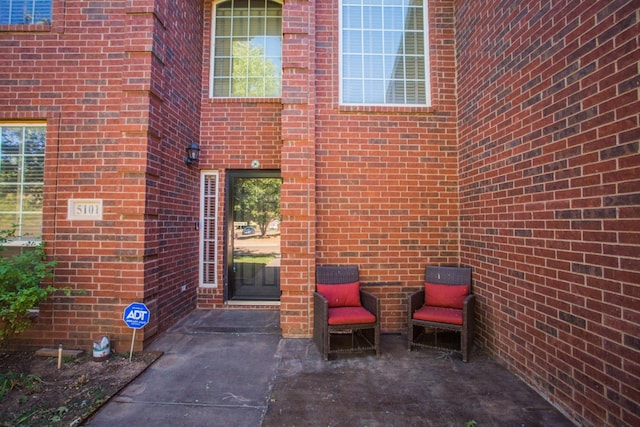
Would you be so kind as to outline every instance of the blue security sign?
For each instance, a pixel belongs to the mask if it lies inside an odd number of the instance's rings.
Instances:
[[[140,329],[144,327],[149,321],[150,312],[146,305],[142,303],[135,302],[131,304],[125,308],[123,318],[125,323],[131,328],[136,329]]]

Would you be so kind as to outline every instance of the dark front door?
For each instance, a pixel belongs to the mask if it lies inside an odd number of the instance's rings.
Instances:
[[[227,276],[228,280],[227,299],[232,300],[265,301],[279,300],[280,296],[280,194],[281,180],[279,171],[232,171],[228,172],[227,199]]]

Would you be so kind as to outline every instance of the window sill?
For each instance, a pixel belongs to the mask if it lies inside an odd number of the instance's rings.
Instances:
[[[281,104],[282,102],[281,98],[277,97],[240,97],[217,97],[215,98],[210,98],[207,100],[211,103],[219,104],[236,103],[250,103],[257,104],[255,103],[274,104]]]
[[[3,245],[0,246],[11,247],[32,247],[37,245],[41,243],[41,240],[37,239],[33,239],[31,240],[9,240],[1,244]]]
[[[388,113],[411,114],[433,114],[437,112],[436,108],[432,106],[391,106],[375,105],[377,106],[369,105],[339,105],[339,112],[372,113]]]
[[[51,32],[52,28],[51,24],[0,24],[0,32]]]

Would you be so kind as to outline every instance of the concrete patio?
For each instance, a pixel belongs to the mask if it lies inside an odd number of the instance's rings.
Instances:
[[[382,335],[382,353],[380,358],[370,354],[342,356],[325,362],[310,339],[282,339],[278,325],[279,313],[274,311],[214,310],[195,311],[157,339],[149,350],[163,350],[164,355],[102,408],[87,425],[92,427],[121,425],[244,426],[457,426],[473,425],[482,426],[572,426],[572,422],[521,381],[476,348],[467,363],[463,363],[460,354],[434,349],[407,352],[403,335]]]

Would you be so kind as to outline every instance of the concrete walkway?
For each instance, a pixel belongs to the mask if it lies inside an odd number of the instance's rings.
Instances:
[[[343,356],[325,363],[310,339],[282,339],[278,325],[279,313],[274,311],[214,310],[195,311],[157,339],[149,348],[165,352],[161,358],[101,409],[87,425],[92,427],[122,425],[171,426],[463,426],[472,419],[479,426],[572,426],[571,422],[522,382],[478,350],[471,355],[469,363],[464,364],[458,354],[429,349],[407,352],[404,335],[382,335],[382,356],[366,354]]]

